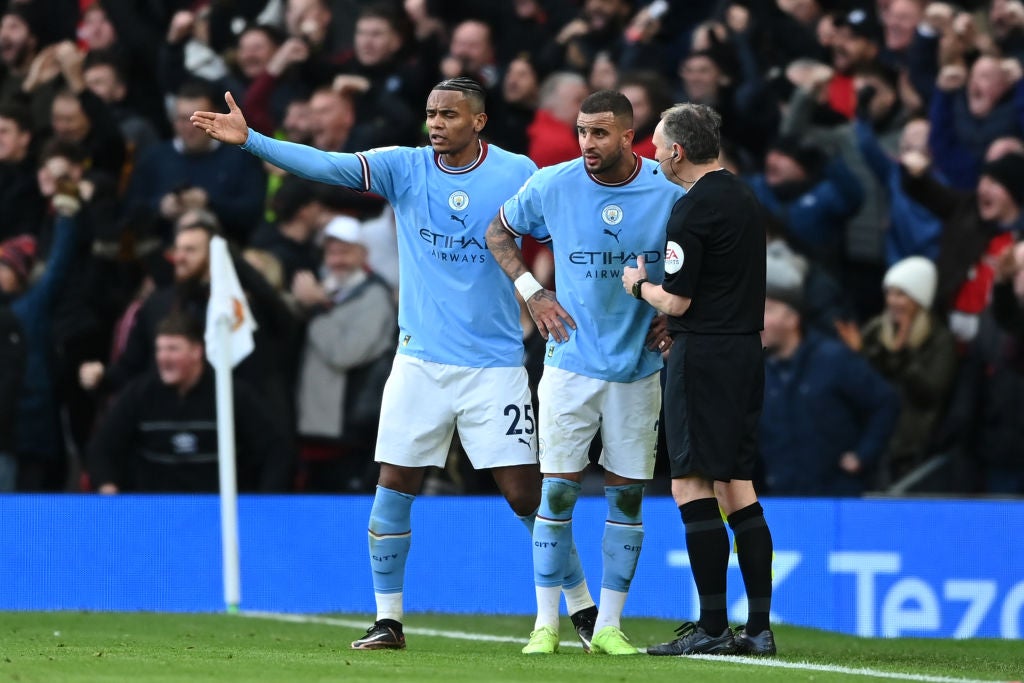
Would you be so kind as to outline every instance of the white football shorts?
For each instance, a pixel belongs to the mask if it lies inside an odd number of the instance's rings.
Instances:
[[[375,454],[375,461],[408,467],[444,466],[456,426],[463,446],[474,468],[479,469],[536,463],[537,424],[525,369],[521,367],[472,368],[435,363],[398,353],[383,393],[380,423]]]
[[[662,396],[659,373],[628,383],[612,382],[593,378],[546,365],[538,388],[540,437],[539,454],[540,468],[543,473],[576,473],[584,470],[589,463],[588,454],[591,442],[600,427],[603,447],[598,463],[608,471],[629,479],[646,480],[653,477],[657,445],[658,423]]]

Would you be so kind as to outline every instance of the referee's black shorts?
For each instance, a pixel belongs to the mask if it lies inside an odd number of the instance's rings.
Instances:
[[[700,476],[706,479],[720,481],[753,480],[757,458],[757,435],[764,395],[764,360],[760,334],[710,335],[680,334],[676,336],[668,360],[664,405],[666,437],[672,477]]]

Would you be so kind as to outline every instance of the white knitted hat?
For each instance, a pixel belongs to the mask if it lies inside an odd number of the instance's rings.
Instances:
[[[919,256],[912,256],[899,261],[889,268],[884,277],[883,288],[887,289],[893,287],[899,289],[925,309],[931,308],[937,287],[937,271],[935,266],[929,259]]]

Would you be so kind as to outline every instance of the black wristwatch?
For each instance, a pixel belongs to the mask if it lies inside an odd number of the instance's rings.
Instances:
[[[642,285],[647,282],[648,282],[648,278],[641,278],[635,282],[632,286],[631,291],[632,296],[638,299],[642,299]]]

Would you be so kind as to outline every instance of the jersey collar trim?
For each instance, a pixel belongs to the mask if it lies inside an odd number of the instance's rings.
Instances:
[[[453,169],[445,165],[441,160],[441,154],[435,152],[434,157],[435,165],[443,172],[448,174],[457,175],[468,173],[476,169],[483,163],[487,156],[488,152],[488,144],[481,140],[478,141],[479,149],[476,160],[468,166],[457,169]]]
[[[612,187],[620,187],[629,184],[638,177],[643,166],[643,164],[637,153],[633,152],[635,166],[633,171],[629,177],[622,181],[614,183],[605,182],[599,179],[588,171],[586,171],[587,176],[593,181],[601,186]]]

